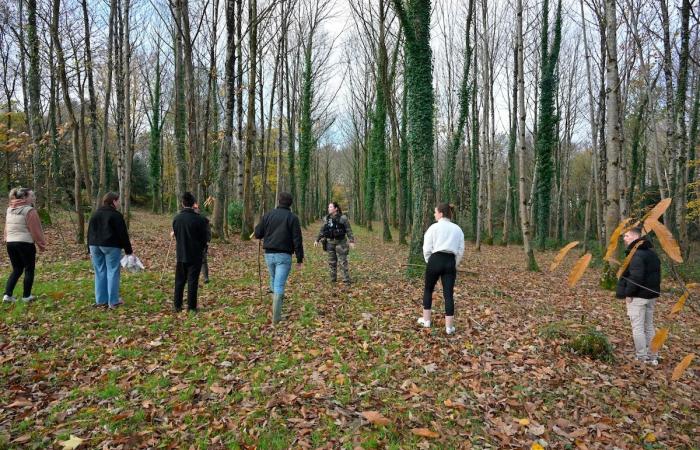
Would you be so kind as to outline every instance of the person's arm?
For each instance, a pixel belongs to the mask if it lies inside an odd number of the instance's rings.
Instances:
[[[643,259],[640,254],[635,254],[630,262],[628,270],[627,281],[625,288],[625,297],[634,297],[639,292],[640,288],[638,285],[645,286],[645,265]]]
[[[293,216],[291,226],[294,251],[297,259],[297,264],[302,264],[304,258],[303,241],[301,228],[299,220],[297,216]]]
[[[464,235],[461,229],[462,228],[458,228],[459,241],[456,256],[456,264],[458,267],[463,257],[465,248],[464,239]]]
[[[326,223],[325,219],[324,219],[320,228],[317,236],[315,242],[317,243],[324,237],[323,234],[323,233]]]
[[[205,226],[205,231],[206,241],[207,243],[211,241],[212,237],[212,232],[211,225],[208,219],[205,218],[206,221]]]
[[[120,213],[117,219],[117,231],[122,247],[125,251],[126,255],[132,255],[133,251],[130,241],[127,229],[126,224]]]
[[[427,229],[424,235],[423,249],[423,253],[426,264],[433,252],[433,241],[432,232],[433,228],[432,226]]]
[[[263,216],[254,229],[254,237],[257,239],[263,239],[265,235],[265,230],[264,223],[266,216]]]
[[[346,229],[346,235],[350,243],[354,245],[355,241],[354,235],[352,231],[350,222],[347,216],[343,215],[341,219],[342,219]]]
[[[31,209],[28,213],[26,217],[26,223],[29,231],[34,241],[39,248],[40,251],[44,251],[46,248],[46,240],[43,231],[38,213],[35,209]]]

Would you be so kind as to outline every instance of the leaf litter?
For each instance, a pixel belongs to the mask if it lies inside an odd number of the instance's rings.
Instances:
[[[46,231],[52,248],[40,256],[35,287],[41,299],[32,305],[1,305],[0,310],[0,446],[135,448],[163,447],[354,448],[368,445],[414,447],[561,447],[572,445],[582,448],[634,447],[650,441],[670,447],[692,446],[700,432],[700,382],[688,356],[676,382],[670,378],[681,358],[698,348],[698,317],[690,313],[679,316],[659,367],[640,366],[632,359],[632,341],[623,303],[597,287],[599,272],[589,269],[576,287],[570,289],[558,274],[526,272],[520,247],[483,246],[478,254],[468,242],[462,268],[477,272],[477,277],[459,276],[455,293],[457,335],[445,336],[440,288],[435,293],[433,327],[425,331],[414,325],[421,308],[422,280],[407,280],[400,268],[407,250],[357,227],[358,245],[349,258],[355,283],[349,287],[328,283],[324,253],[311,247],[316,225],[305,232],[308,260],[302,272],[292,271],[285,300],[283,326],[270,328],[270,301],[259,302],[256,243],[232,238],[229,243],[212,242],[209,260],[212,282],[200,287],[200,314],[171,313],[174,251],[167,262],[170,218],[137,211],[132,218],[134,250],[147,267],[142,274],[122,274],[122,294],[127,304],[116,312],[92,309],[92,270],[81,246],[70,243],[68,218]],[[608,363],[579,357],[565,349],[565,334],[547,337],[540,330],[559,324],[574,332],[594,327],[606,334],[615,348],[615,362]],[[674,301],[657,305],[657,315],[670,313]],[[555,253],[544,253],[537,257],[550,263]],[[263,264],[263,287],[268,283]]]

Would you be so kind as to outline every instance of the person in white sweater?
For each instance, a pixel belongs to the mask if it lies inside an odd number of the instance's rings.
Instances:
[[[436,223],[432,224],[425,233],[423,244],[423,252],[426,263],[425,282],[423,300],[423,316],[417,320],[421,326],[429,328],[431,324],[432,295],[437,281],[441,280],[445,305],[445,325],[447,334],[455,334],[454,319],[454,306],[453,291],[456,280],[457,268],[464,254],[464,235],[460,227],[451,221],[453,214],[453,207],[446,203],[441,203],[434,209],[434,216]]]

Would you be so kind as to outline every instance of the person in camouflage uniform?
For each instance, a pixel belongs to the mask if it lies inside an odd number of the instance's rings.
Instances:
[[[330,278],[332,282],[337,282],[337,268],[339,262],[343,275],[343,279],[346,284],[351,284],[347,259],[350,248],[354,248],[355,242],[348,217],[342,213],[341,209],[337,202],[333,202],[328,205],[328,214],[325,219],[314,245],[315,246],[322,242],[324,250],[328,252],[328,259]]]

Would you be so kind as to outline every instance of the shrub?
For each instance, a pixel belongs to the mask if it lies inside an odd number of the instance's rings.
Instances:
[[[227,218],[229,227],[235,230],[240,230],[242,226],[243,206],[242,201],[236,201],[229,202],[227,210]]]
[[[571,351],[579,355],[586,356],[603,361],[610,362],[613,360],[613,348],[605,334],[600,331],[594,329],[590,329],[572,338],[567,346]]]

